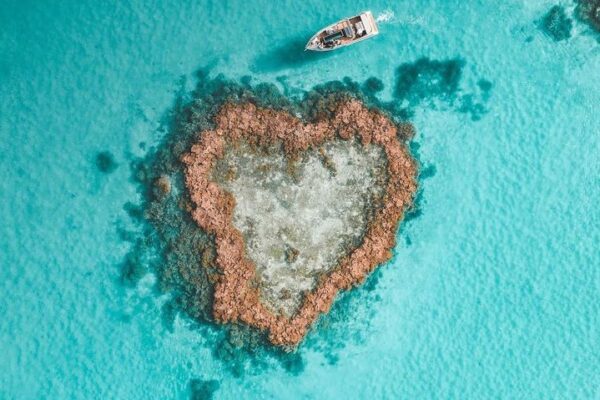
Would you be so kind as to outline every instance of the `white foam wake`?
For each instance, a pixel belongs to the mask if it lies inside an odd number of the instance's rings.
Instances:
[[[391,10],[386,10],[381,13],[381,14],[377,16],[376,21],[379,23],[389,22],[393,20],[394,20],[395,16],[394,12]]]
[[[420,16],[416,17],[402,14],[400,18],[396,18],[395,14],[392,10],[388,9],[380,13],[376,18],[376,22],[381,24],[384,23],[395,25],[416,25],[426,27],[425,20]]]

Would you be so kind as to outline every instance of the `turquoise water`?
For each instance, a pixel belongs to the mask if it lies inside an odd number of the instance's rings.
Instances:
[[[570,39],[558,41],[540,29],[540,20],[555,3],[545,1],[465,2],[454,1],[348,2],[197,1],[174,4],[159,1],[106,3],[90,1],[8,1],[0,6],[0,308],[0,398],[189,398],[193,389],[216,398],[462,398],[473,399],[600,398],[600,212],[596,203],[600,196],[600,44],[586,26],[575,21]],[[122,206],[140,202],[128,163],[159,143],[167,129],[164,119],[178,97],[194,87],[198,69],[207,67],[234,80],[250,74],[255,82],[272,82],[293,94],[345,76],[360,82],[375,76],[384,83],[381,100],[410,103],[418,133],[413,146],[429,172],[422,180],[421,215],[403,224],[394,258],[367,286],[343,298],[300,348],[298,367],[241,359],[241,374],[214,351],[218,330],[206,330],[180,315],[166,328],[162,308],[169,296],[153,289],[156,278],[149,273],[133,288],[120,281],[120,266],[131,245],[117,235],[118,228],[137,229]],[[316,28],[365,8],[384,18],[377,38],[324,57],[301,52],[303,42]],[[398,88],[407,72],[427,72],[428,63],[415,63],[422,58],[463,64],[455,90],[424,84],[406,94]],[[99,171],[95,157],[102,151],[111,152],[117,164],[112,173]],[[573,4],[562,3],[570,16]]]

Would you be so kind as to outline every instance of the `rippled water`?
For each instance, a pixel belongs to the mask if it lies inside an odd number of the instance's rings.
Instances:
[[[432,0],[424,2],[187,2],[183,3],[66,1],[57,3],[8,0],[0,6],[0,307],[0,398],[240,398],[595,398],[599,396],[600,243],[600,116],[600,44],[586,26],[577,21],[557,27],[544,18],[556,2],[470,2]],[[403,108],[419,131],[411,147],[422,163],[420,211],[402,226],[394,258],[361,288],[341,297],[331,314],[322,319],[295,356],[282,359],[268,353],[253,355],[223,345],[221,329],[199,325],[168,307],[169,295],[155,289],[156,277],[149,273],[133,285],[122,282],[122,264],[132,245],[122,233],[140,231],[123,206],[140,203],[140,192],[131,178],[130,161],[147,154],[166,135],[172,104],[194,87],[200,67],[236,80],[249,75],[253,82],[274,82],[289,96],[345,76],[377,92],[382,102]],[[303,44],[317,28],[363,9],[371,9],[381,22],[379,37],[331,54],[304,53]],[[568,18],[572,17],[572,4],[561,3]]]

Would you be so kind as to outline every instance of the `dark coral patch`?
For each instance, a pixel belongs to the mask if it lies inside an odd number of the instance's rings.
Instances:
[[[477,84],[481,91],[487,94],[491,89],[492,87],[492,82],[491,82],[488,80],[483,78],[478,80]]]
[[[96,166],[100,172],[107,174],[114,172],[118,166],[118,165],[115,161],[113,156],[111,152],[106,151],[102,151],[97,154],[95,158],[95,162]]]
[[[379,79],[375,77],[370,77],[365,81],[363,85],[363,89],[365,92],[372,93],[377,93],[383,90],[384,86],[383,82]]]
[[[144,240],[141,238],[134,239],[130,238],[131,240],[135,240],[132,250],[127,254],[121,265],[120,272],[120,278],[122,283],[128,286],[134,286],[139,280],[147,271],[147,267],[148,263],[146,258],[147,254],[145,248]]]
[[[461,84],[465,62],[460,58],[444,60],[432,60],[428,58],[422,58],[412,63],[406,63],[399,66],[396,72],[397,79],[394,93],[395,103],[393,109],[395,114],[400,115],[408,119],[413,115],[415,107],[426,105],[432,108],[443,107],[450,107],[456,111],[470,115],[473,121],[479,120],[487,111],[486,103],[489,99],[492,86],[491,82],[483,78],[478,81],[479,91],[463,93],[461,89]]]
[[[586,23],[596,31],[600,33],[600,0],[577,0],[576,14],[579,19]]]
[[[144,211],[142,207],[138,205],[136,205],[130,202],[127,202],[123,207],[124,211],[125,210],[131,219],[138,221],[143,221],[144,215]]]
[[[220,385],[219,381],[215,380],[210,380],[192,379],[189,384],[190,390],[190,400],[210,400],[214,398],[215,392],[219,389]]]
[[[478,101],[473,94],[467,94],[459,97],[457,110],[462,113],[470,114],[472,121],[477,121],[481,119],[483,115],[488,111],[482,102]]]
[[[395,95],[399,100],[408,100],[411,105],[415,105],[425,100],[437,97],[445,99],[449,99],[458,91],[464,65],[464,61],[460,59],[454,59],[439,61],[426,58],[422,58],[413,63],[408,63],[400,65],[397,70],[397,81]]]
[[[286,357],[282,361],[282,365],[285,370],[289,373],[294,376],[298,376],[304,371],[305,367],[305,362],[301,354],[297,353],[291,353]]]
[[[437,172],[437,169],[434,165],[430,165],[425,168],[422,168],[420,172],[419,178],[422,179],[427,179],[432,177],[435,176]]]
[[[540,22],[540,27],[546,35],[547,35],[555,41],[562,41],[570,38],[573,25],[572,19],[568,17],[563,6],[555,5],[547,12]]]

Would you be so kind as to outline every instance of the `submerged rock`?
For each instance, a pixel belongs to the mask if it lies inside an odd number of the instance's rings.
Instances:
[[[319,314],[329,310],[337,293],[361,283],[374,268],[390,258],[399,221],[412,202],[416,189],[416,164],[400,138],[412,135],[411,125],[396,125],[378,111],[369,110],[358,100],[343,97],[335,101],[324,101],[320,118],[308,124],[288,112],[258,107],[251,103],[225,104],[215,116],[215,127],[201,132],[198,140],[182,158],[185,168],[185,185],[192,203],[191,216],[200,228],[214,238],[215,252],[214,266],[219,272],[215,275],[213,315],[217,322],[241,322],[267,332],[271,344],[293,346],[300,342]]]

